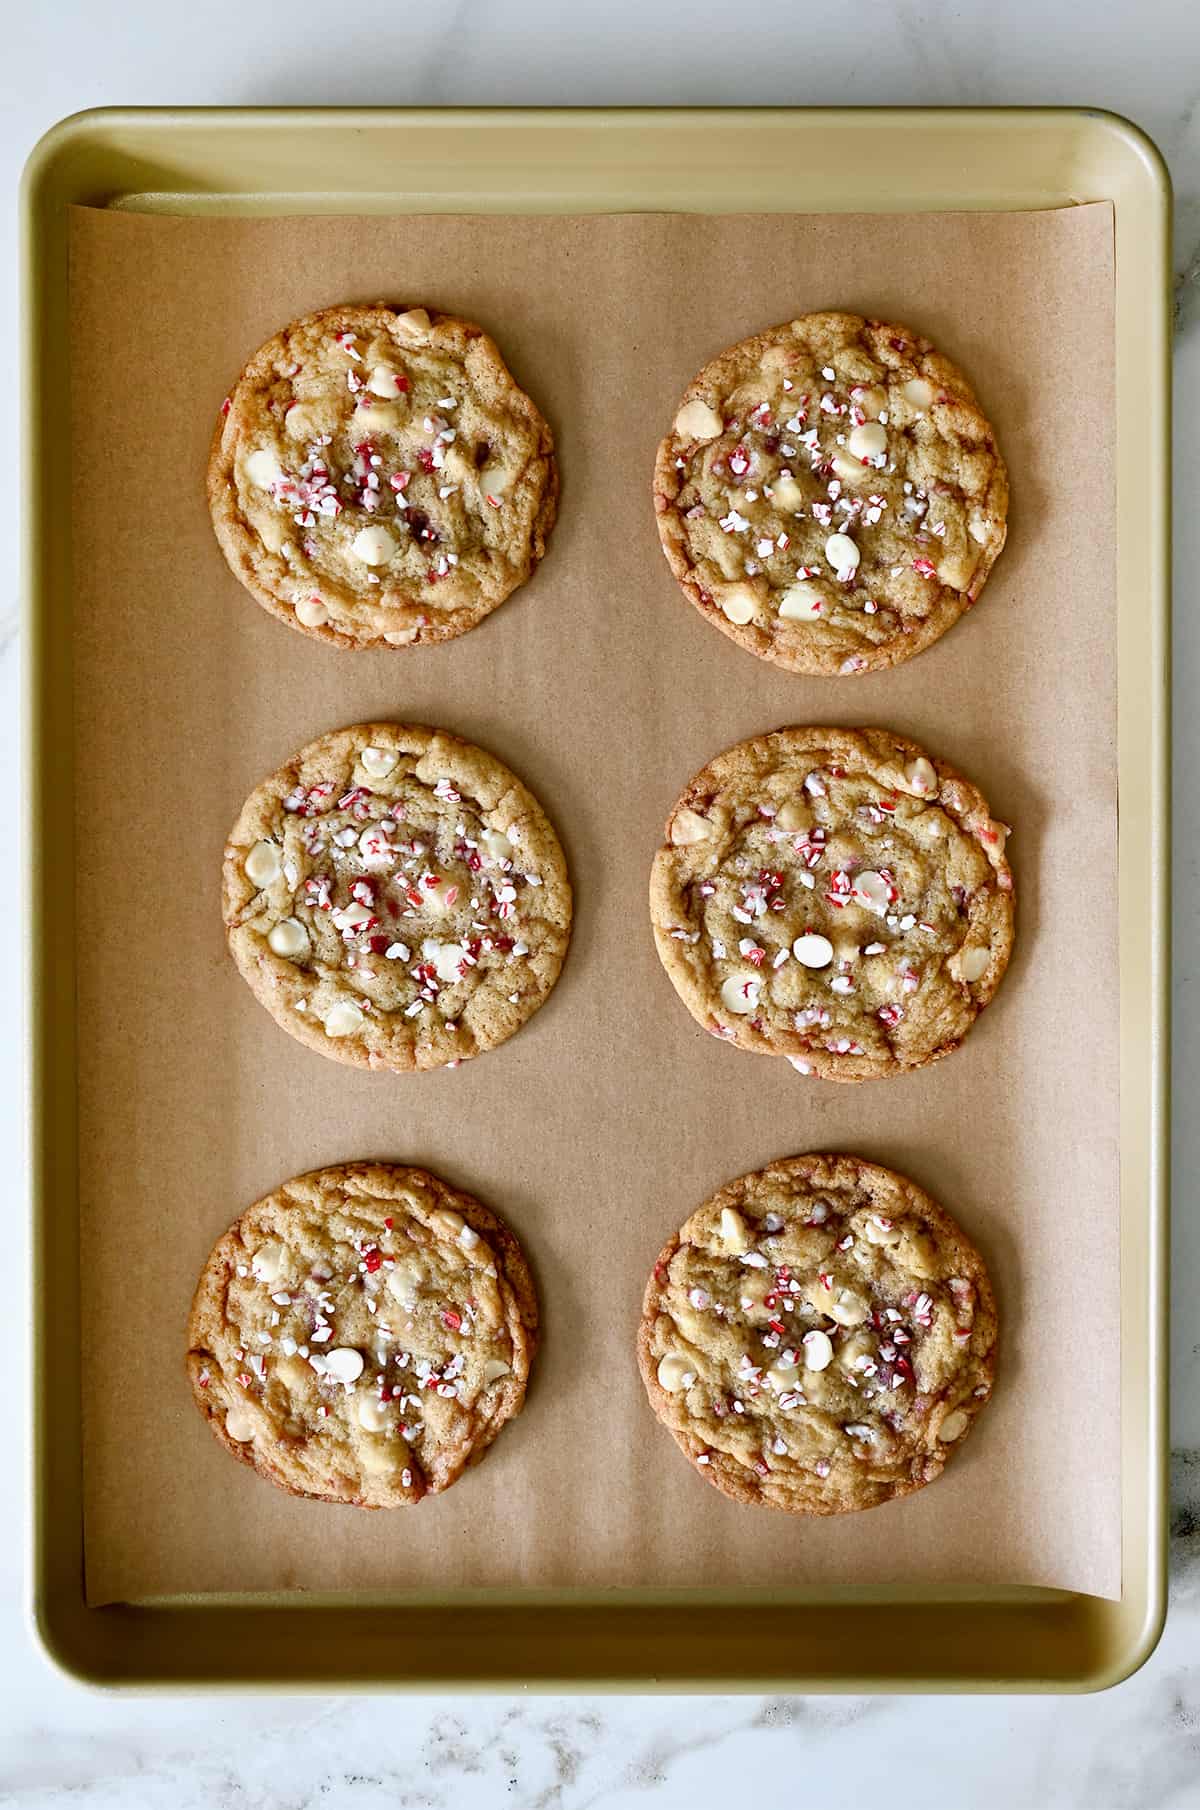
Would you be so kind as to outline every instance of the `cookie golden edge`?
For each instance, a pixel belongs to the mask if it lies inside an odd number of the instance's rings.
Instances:
[[[888,323],[829,309],[800,318],[842,322],[886,336],[904,336],[918,352],[921,376],[953,399],[965,425],[991,440],[995,464],[986,507],[991,531],[983,547],[971,593],[961,593],[942,585],[936,608],[914,629],[859,655],[852,673],[843,671],[840,656],[831,649],[828,659],[810,661],[793,657],[775,645],[774,637],[755,624],[733,624],[696,578],[680,516],[674,507],[680,487],[676,463],[680,445],[673,428],[658,445],[653,476],[653,502],[660,541],[668,564],[680,588],[704,619],[744,650],[782,668],[811,676],[852,677],[898,665],[928,649],[975,604],[1006,542],[1010,493],[1008,475],[993,429],[963,371],[921,335],[899,323]],[[693,400],[710,402],[708,392],[725,380],[724,373],[742,360],[755,360],[791,334],[791,322],[784,322],[729,347],[699,371],[680,398],[675,414]]]
[[[452,331],[460,343],[462,356],[471,342],[482,350],[506,395],[508,405],[524,414],[537,445],[531,463],[541,469],[542,497],[532,526],[527,562],[507,586],[469,611],[458,611],[445,622],[423,625],[403,646],[388,642],[384,636],[352,636],[328,624],[302,624],[293,609],[259,581],[251,556],[252,536],[237,508],[234,468],[239,440],[238,391],[268,377],[279,346],[296,327],[320,326],[332,334],[389,329],[391,321],[417,305],[395,306],[380,304],[339,304],[295,319],[264,342],[242,369],[229,394],[229,409],[219,416],[210,447],[204,486],[215,536],[232,575],[263,608],[294,631],[345,651],[402,651],[455,639],[469,632],[526,583],[545,556],[550,534],[556,520],[560,485],[552,431],[534,401],[513,378],[494,339],[476,323],[428,308],[431,325]],[[412,607],[422,607],[416,596]]]
[[[447,730],[427,726],[378,720],[331,731],[306,744],[249,792],[227,840],[222,865],[222,913],[228,947],[239,973],[278,1026],[302,1044],[329,1059],[377,1073],[429,1072],[483,1055],[511,1040],[543,1007],[556,986],[569,949],[573,922],[573,895],[565,857],[557,832],[536,797],[505,763],[487,751]],[[242,870],[245,856],[256,837],[250,827],[256,804],[265,793],[285,797],[298,784],[305,761],[360,739],[365,744],[381,733],[408,739],[405,752],[424,752],[436,741],[468,758],[479,757],[489,771],[503,778],[527,821],[536,828],[539,853],[563,905],[565,921],[558,939],[545,951],[538,974],[539,990],[512,1030],[494,1041],[468,1040],[458,1033],[450,1056],[420,1044],[409,1060],[387,1062],[376,1059],[360,1037],[332,1038],[294,1009],[288,996],[295,991],[294,964],[238,935],[241,914],[256,892]]]
[[[723,1039],[733,1047],[759,1055],[803,1058],[815,1078],[849,1083],[915,1073],[954,1052],[994,998],[1008,966],[1015,942],[1015,881],[1005,852],[1003,835],[993,843],[980,832],[997,824],[981,791],[948,763],[899,733],[869,728],[785,727],[728,747],[691,778],[667,817],[663,839],[651,866],[649,896],[651,923],[659,959],[677,995],[698,1025],[711,1034],[712,1003],[707,993],[697,986],[670,927],[677,921],[671,875],[673,821],[683,810],[699,810],[731,776],[740,756],[749,756],[768,769],[781,745],[853,755],[865,746],[881,757],[908,763],[923,758],[932,765],[940,783],[952,784],[962,805],[951,813],[977,839],[997,878],[997,900],[1001,916],[1000,937],[988,969],[973,986],[975,1010],[967,1034],[944,1044],[917,1063],[906,1064],[810,1049],[798,1035],[786,1046],[754,1032],[744,1020],[728,1027]]]
[[[382,1207],[404,1187],[420,1187],[434,1196],[439,1207],[451,1209],[489,1243],[499,1259],[502,1278],[512,1296],[517,1315],[508,1328],[513,1339],[513,1373],[501,1393],[500,1410],[492,1416],[462,1469],[445,1486],[426,1488],[421,1496],[444,1494],[464,1472],[480,1462],[504,1426],[521,1412],[541,1336],[538,1298],[532,1273],[519,1241],[503,1219],[474,1196],[452,1186],[426,1169],[409,1165],[358,1161],[311,1170],[292,1178],[245,1208],[212,1248],[200,1274],[189,1311],[185,1371],[194,1401],[213,1437],[224,1450],[282,1492],[303,1499],[385,1513],[389,1505],[373,1504],[339,1495],[300,1490],[260,1457],[255,1444],[238,1443],[225,1432],[223,1416],[199,1379],[207,1364],[216,1361],[198,1339],[206,1314],[223,1311],[223,1301],[243,1248],[239,1230],[252,1212],[279,1199],[295,1183],[323,1183],[332,1188],[375,1188]]]
[[[976,1355],[990,1391],[995,1379],[1000,1320],[991,1279],[981,1253],[949,1212],[908,1178],[887,1166],[843,1153],[813,1152],[781,1160],[732,1180],[703,1202],[661,1249],[646,1284],[636,1342],[637,1365],[652,1412],[670,1434],[698,1474],[723,1495],[743,1505],[768,1508],[805,1518],[861,1513],[907,1497],[935,1482],[956,1450],[964,1446],[988,1398],[959,1408],[970,1415],[967,1427],[952,1445],[938,1447],[940,1462],[934,1475],[901,1482],[875,1501],[858,1505],[827,1504],[803,1509],[771,1499],[758,1475],[726,1454],[714,1452],[685,1427],[678,1396],[672,1396],[659,1385],[651,1344],[661,1298],[659,1277],[684,1242],[693,1219],[700,1214],[729,1207],[739,1210],[747,1206],[750,1184],[796,1181],[828,1187],[830,1172],[873,1193],[877,1189],[899,1190],[911,1211],[918,1212],[942,1242],[955,1252],[956,1267],[975,1286],[977,1301],[972,1337],[973,1352],[978,1338],[984,1350]]]

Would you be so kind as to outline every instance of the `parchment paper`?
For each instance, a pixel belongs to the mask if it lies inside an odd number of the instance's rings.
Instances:
[[[1110,1595],[1119,1592],[1116,847],[1112,217],[1107,205],[1048,213],[939,216],[185,219],[78,210],[72,223],[72,426],[61,482],[74,540],[78,775],[81,1152],[87,1589],[91,1603],[187,1591],[484,1585],[1046,1584]],[[647,916],[647,872],[667,811],[686,779],[718,750],[754,732],[805,721],[895,726],[961,766],[1014,828],[1019,940],[1007,981],[961,1051],[925,1074],[849,1087],[802,1079],[787,1064],[729,1051],[694,1025],[658,965]],[[906,1171],[957,1215],[990,1261],[1003,1313],[1002,1367],[994,1400],[960,1457],[931,1489],[868,1514],[815,1523],[730,1504],[695,1476],[647,1409],[631,1352],[645,1274],[666,1235],[723,1181],[810,1147],[856,1151]],[[710,629],[678,592],[659,551],[648,490],[655,444],[694,370],[734,339],[823,305],[907,321],[965,366],[997,428],[1014,487],[1010,541],[977,609],[932,650],[895,671],[851,680],[804,679],[759,663]],[[443,724],[494,751],[532,786],[560,830],[578,894],[574,943],[553,999],[513,1041],[455,1072],[372,1077],[311,1054],[273,1025],[226,957],[217,896],[223,839],[249,788],[317,733],[372,716]],[[215,413],[247,355],[289,318],[342,299],[384,299],[452,310],[485,323],[554,426],[563,477],[561,517],[537,578],[468,637],[430,650],[344,654],[308,642],[268,617],[228,574],[209,527],[202,480]],[[305,1168],[361,1156],[423,1163],[500,1209],[523,1239],[541,1285],[545,1338],[525,1413],[459,1486],[413,1511],[374,1515],[285,1498],[219,1450],[189,1400],[181,1359],[193,1281],[215,1237],[257,1195]]]

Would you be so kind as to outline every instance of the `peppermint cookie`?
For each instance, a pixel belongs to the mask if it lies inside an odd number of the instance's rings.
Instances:
[[[550,430],[533,402],[514,383],[494,342],[476,325],[420,308],[399,311],[380,304],[329,308],[286,327],[256,352],[224,404],[208,464],[208,496],[217,539],[234,574],[264,607],[293,627],[338,647],[402,646],[448,639],[468,631],[528,578],[543,554],[556,509],[557,477]]]
[[[962,372],[911,329],[832,312],[807,315],[741,342],[708,364],[690,384],[657,457],[654,486],[659,532],[669,564],[684,591],[710,622],[751,652],[798,672],[850,674],[897,663],[925,649],[975,602],[1005,541],[1009,482],[992,430]]]
[[[807,728],[782,729],[728,749],[694,777],[671,813],[651,875],[651,913],[659,956],[688,1011],[712,1034],[746,1050],[789,1057],[799,1072],[847,1082],[894,1074],[932,1062],[956,1048],[997,989],[1012,950],[1014,922],[1013,879],[1004,851],[1009,828],[993,819],[982,795],[947,764],[890,731]]]
[[[204,1266],[190,1312],[187,1367],[195,1399],[220,1444],[271,1482],[295,1495],[371,1508],[404,1506],[450,1487],[522,1407],[537,1334],[537,1303],[530,1273],[515,1237],[490,1210],[421,1169],[354,1162],[301,1175],[254,1204],[218,1241]]]
[[[242,976],[283,1029],[326,1056],[379,1069],[410,1070],[452,1064],[504,1042],[543,1004],[559,974],[569,939],[572,895],[558,838],[536,800],[500,760],[441,730],[377,722],[334,731],[311,743],[255,789],[244,805],[225,848],[223,910],[230,948]]]
[[[784,1160],[732,1182],[698,1209],[664,1248],[647,1285],[638,1340],[638,1361],[652,1409],[702,1474],[728,1497],[800,1514],[833,1514],[869,1508],[915,1491],[939,1475],[991,1393],[998,1319],[984,1261],[952,1218],[909,1180],[854,1156],[813,1154]]]

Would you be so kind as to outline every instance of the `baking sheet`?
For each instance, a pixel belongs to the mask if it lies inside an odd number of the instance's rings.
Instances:
[[[1112,209],[1101,206],[1025,215],[182,220],[77,209],[72,222],[72,425],[69,487],[75,542],[86,1567],[89,1602],[212,1590],[534,1584],[637,1585],[1049,1584],[1113,1597],[1119,1591],[1116,851]],[[1020,943],[1005,986],[960,1053],[926,1074],[852,1089],[802,1080],[787,1065],[734,1054],[694,1027],[656,963],[645,904],[646,871],[668,807],[687,777],[720,747],[762,729],[806,720],[895,725],[964,768],[1014,828]],[[736,1507],[696,1480],[646,1409],[630,1353],[644,1274],[667,1233],[721,1181],[774,1157],[813,1147],[852,1149],[904,1169],[955,1212],[989,1257],[1005,1318],[1002,1379],[981,1427],[937,1487],[864,1517],[812,1524]],[[659,553],[647,491],[654,444],[692,372],[729,341],[803,310],[836,304],[909,321],[965,365],[993,419],[1014,478],[1010,543],[976,611],[931,652],[895,672],[833,683],[777,672],[726,643],[680,597]],[[346,1071],[291,1042],[256,1004],[224,955],[216,888],[223,838],[248,788],[315,733],[356,719],[390,715],[444,724],[496,751],[533,787],[559,827],[578,892],[575,943],[552,1001],[508,1046],[457,1071],[394,1079]],[[481,319],[553,423],[563,471],[562,517],[537,578],[467,639],[418,653],[342,655],[308,644],[269,619],[225,571],[208,526],[201,481],[214,412],[248,351],[294,314],[352,297],[428,303]],[[182,1378],[183,1327],[195,1275],[214,1238],[245,1204],[289,1173],[358,1155],[423,1162],[499,1207],[522,1237],[541,1285],[546,1338],[525,1413],[454,1492],[408,1516],[372,1516],[287,1499],[229,1461],[199,1423]]]

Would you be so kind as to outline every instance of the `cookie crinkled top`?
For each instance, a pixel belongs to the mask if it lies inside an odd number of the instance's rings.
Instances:
[[[809,1155],[781,1161],[729,1184],[693,1214],[662,1252],[647,1285],[638,1343],[639,1364],[651,1406],[702,1475],[734,1499],[806,1514],[830,1514],[868,1508],[913,1491],[936,1478],[965,1438],[992,1389],[997,1331],[996,1306],[983,1260],[952,1218],[909,1180],[851,1155]]]
[[[365,1507],[406,1506],[447,1488],[484,1452],[506,1421],[520,1411],[536,1342],[537,1304],[527,1264],[511,1231],[482,1204],[419,1168],[355,1162],[301,1175],[256,1203],[216,1243],[200,1277],[189,1322],[187,1367],[195,1400],[214,1434],[229,1451],[290,1493]]]
[[[653,490],[663,550],[681,587],[706,618],[744,648],[794,671],[845,676],[897,663],[929,647],[977,598],[1006,538],[1008,477],[991,428],[962,372],[911,329],[838,312],[808,314],[739,343],[712,361],[692,380],[658,452]]]
[[[558,976],[570,937],[571,891],[558,838],[535,798],[499,759],[449,733],[420,726],[376,722],[335,731],[311,743],[256,788],[242,808],[224,853],[223,908],[229,945],[240,972],[280,1025],[309,1046],[342,1061],[393,1070],[426,1069],[460,1061],[505,1041],[543,1004]]]
[[[957,1047],[998,987],[1013,947],[1014,882],[1005,854],[1008,826],[994,819],[983,796],[946,763],[907,739],[883,730],[799,727],[780,730],[730,748],[694,777],[673,809],[651,875],[651,912],[658,955],[692,1016],[714,1035],[750,1052],[788,1056],[801,1074],[851,1081],[896,1074],[935,1060]]]
[[[513,381],[494,342],[474,324],[420,308],[401,311],[381,305],[334,307],[296,321],[269,340],[247,365],[223,409],[210,456],[207,491],[216,535],[232,571],[264,607],[296,629],[342,648],[423,644],[464,634],[526,580],[541,557],[556,512],[557,476],[550,431],[534,403]]]

